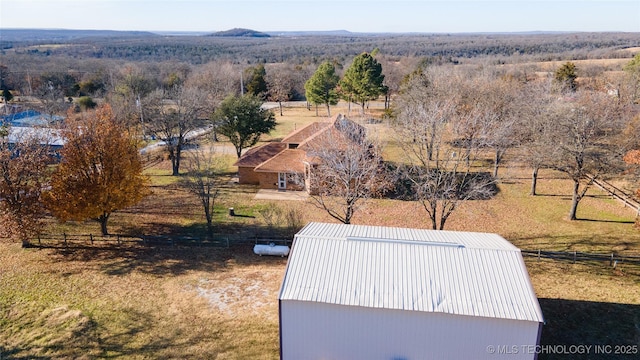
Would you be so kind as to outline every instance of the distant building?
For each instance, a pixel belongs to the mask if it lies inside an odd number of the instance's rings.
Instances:
[[[34,110],[25,110],[27,111],[10,112],[12,113],[0,117],[0,125],[4,125],[9,126],[8,141],[10,147],[22,139],[31,138],[37,138],[41,145],[49,147],[51,155],[54,159],[59,159],[59,152],[67,141],[62,137],[59,130],[48,126],[54,123],[64,120],[59,116],[44,115]]]
[[[8,109],[7,114],[0,116],[0,124],[18,127],[38,127],[36,126],[45,127],[57,122],[62,121],[63,117],[52,115],[43,114],[34,110],[22,110],[20,106],[15,106]]]
[[[357,225],[310,223],[295,236],[279,296],[281,359],[535,359],[543,322],[543,316],[519,249],[495,234],[427,230]]]

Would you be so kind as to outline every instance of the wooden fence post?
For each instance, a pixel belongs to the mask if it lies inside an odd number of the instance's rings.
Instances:
[[[89,234],[90,238],[90,241],[93,246],[93,244],[94,243],[92,233]]]

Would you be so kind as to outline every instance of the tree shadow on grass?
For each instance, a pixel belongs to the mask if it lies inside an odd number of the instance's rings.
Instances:
[[[535,197],[559,197],[563,199],[564,200],[572,200],[571,195],[561,194],[554,194],[548,193],[550,194],[537,192],[536,193],[534,196]]]
[[[160,277],[181,275],[193,271],[205,271],[209,272],[224,271],[226,267],[232,264],[247,265],[269,264],[274,265],[286,265],[286,258],[274,257],[263,257],[253,254],[253,244],[233,244],[229,248],[211,247],[196,247],[170,246],[127,249],[107,249],[83,248],[58,250],[57,254],[66,261],[78,261],[95,262],[95,266],[103,273],[113,276],[120,276],[135,272],[139,272]]]
[[[594,222],[607,223],[611,223],[630,224],[634,224],[635,222],[636,221],[624,220],[611,220],[597,219],[581,218],[577,218],[577,221]]]
[[[87,328],[68,337],[46,343],[19,345],[11,347],[0,346],[0,358],[4,359],[37,360],[69,358],[103,358],[126,359],[139,357],[150,358],[215,358],[219,354],[209,352],[205,355],[197,352],[202,348],[202,345],[218,341],[217,347],[224,351],[224,346],[220,346],[219,334],[206,332],[203,327],[197,327],[192,332],[186,333],[179,327],[166,329],[162,331],[154,328],[158,326],[157,320],[153,315],[133,309],[119,309],[114,321],[98,325],[93,320]],[[149,333],[158,335],[151,337]]]
[[[633,238],[621,239],[620,235],[616,233],[584,235],[559,235],[546,233],[548,234],[540,234],[532,236],[507,236],[512,243],[520,248],[527,250],[537,250],[570,251],[575,251],[576,247],[595,248],[600,248],[609,247],[612,249],[605,251],[609,253],[613,252],[617,253],[623,251],[637,249],[637,238]]]
[[[548,351],[539,354],[539,360],[560,359],[637,359],[640,352],[640,304],[626,304],[543,298],[539,300],[544,315],[545,321],[542,332],[541,345],[553,347],[557,345],[561,353],[553,354]],[[583,354],[562,352],[576,345],[592,346],[589,352]],[[596,351],[596,345],[600,346],[598,354]],[[632,352],[624,354],[625,349]]]
[[[186,226],[159,224],[158,235],[146,236],[146,243],[125,244],[109,246],[72,246],[54,249],[54,256],[58,256],[61,260],[92,262],[105,274],[115,276],[125,275],[136,271],[156,276],[179,275],[195,270],[202,271],[222,271],[231,264],[250,265],[264,264],[281,265],[286,264],[286,258],[274,257],[261,257],[253,253],[253,246],[256,239],[260,239],[260,234],[269,234],[269,228],[257,225],[245,225],[238,227],[233,224],[217,227],[213,237],[207,237],[206,227],[202,224]]]
[[[160,333],[155,328],[157,319],[148,314],[131,309],[125,309],[119,316],[121,330],[117,331],[110,329],[101,329],[100,347],[104,354],[108,354],[108,358],[120,358],[125,359],[140,356],[160,357],[160,353],[168,357],[179,356],[183,358],[189,358],[201,356],[192,352],[197,349],[199,344],[205,344],[216,340],[218,334],[212,333],[206,333],[196,328],[192,333],[185,334],[178,327],[164,331],[159,336],[149,337],[144,335],[150,333]],[[219,354],[210,354],[206,356],[214,358]],[[144,337],[143,341],[132,341],[132,339],[140,339]]]

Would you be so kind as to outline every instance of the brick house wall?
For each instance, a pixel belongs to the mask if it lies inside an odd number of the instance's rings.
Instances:
[[[254,168],[252,167],[239,167],[238,169],[239,183],[242,184],[249,184],[256,185],[260,184],[259,173],[253,172]]]

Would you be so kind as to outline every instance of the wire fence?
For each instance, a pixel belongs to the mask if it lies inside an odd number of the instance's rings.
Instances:
[[[537,249],[539,250],[520,250],[524,257],[525,256],[549,259],[569,261],[574,263],[579,262],[608,262],[609,266],[616,267],[623,264],[640,265],[640,256],[633,256],[621,255],[613,253],[605,254],[578,252],[577,251],[569,252],[552,251]]]
[[[630,194],[619,188],[611,184],[604,180],[596,178],[592,176],[590,178],[595,185],[603,191],[607,192],[613,198],[623,203],[624,205],[629,207],[635,210],[637,215],[640,215],[640,202],[634,195]]]
[[[97,248],[106,247],[125,247],[129,246],[156,247],[224,247],[228,248],[233,245],[240,244],[266,244],[291,245],[292,239],[280,237],[261,236],[257,235],[252,236],[248,236],[224,234],[212,234],[204,237],[192,236],[143,235],[126,235],[116,234],[106,235],[84,234],[71,234],[64,233],[60,234],[40,234],[34,240],[30,242],[30,246],[34,247],[49,248],[70,248],[93,247]]]
[[[103,248],[148,247],[219,247],[228,248],[234,245],[261,244],[272,244],[292,246],[292,238],[256,235],[213,234],[205,237],[187,236],[141,235],[137,236],[116,234],[111,235],[73,234],[61,233],[63,234],[41,234],[29,244],[33,247],[50,248],[85,248],[89,247],[98,249]],[[592,253],[572,251],[528,250],[522,248],[521,252],[523,256],[541,259],[550,259],[575,263],[586,262],[597,262],[615,268],[626,264],[640,267],[640,256],[624,255],[613,253]]]

